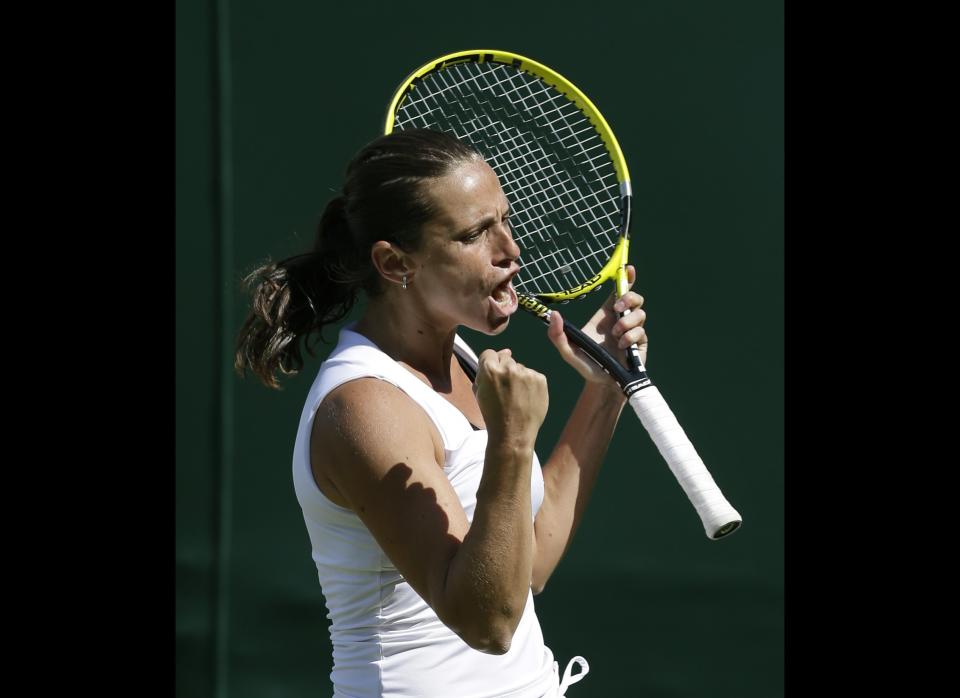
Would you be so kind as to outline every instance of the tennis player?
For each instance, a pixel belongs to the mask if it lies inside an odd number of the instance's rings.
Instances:
[[[447,134],[411,129],[378,138],[362,149],[348,166],[343,192],[326,205],[312,252],[259,267],[246,278],[253,305],[238,338],[236,366],[276,388],[279,376],[303,369],[303,350],[325,325],[341,321],[363,292],[368,300],[358,321],[340,329],[338,344],[321,367],[305,402],[294,449],[293,477],[330,618],[334,696],[539,698],[561,696],[590,669],[582,656],[571,659],[562,674],[543,638],[532,596],[542,591],[578,527],[626,398],[613,380],[567,343],[558,311],[546,333],[560,354],[584,379],[582,392],[551,455],[542,465],[533,447],[548,408],[547,380],[504,349],[476,355],[456,333],[460,325],[492,336],[504,331],[518,303],[510,281],[523,261],[509,224],[510,206],[492,169],[478,153]],[[611,297],[582,329],[616,355],[636,341],[646,362],[643,298],[630,290],[620,298]]]

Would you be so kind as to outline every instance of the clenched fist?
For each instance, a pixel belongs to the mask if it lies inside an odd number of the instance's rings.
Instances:
[[[513,359],[511,350],[505,349],[500,351],[486,350],[480,354],[476,385],[477,399],[491,439],[514,443],[519,446],[532,448],[547,411],[549,402],[546,376],[524,366]]]

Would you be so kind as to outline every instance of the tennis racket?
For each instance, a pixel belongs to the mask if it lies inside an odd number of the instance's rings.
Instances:
[[[628,258],[631,188],[627,165],[612,130],[592,102],[570,82],[546,66],[517,54],[494,50],[473,50],[446,54],[418,68],[403,81],[389,104],[384,133],[415,127],[448,132],[477,149],[494,170],[511,205],[514,238],[522,250],[522,268],[512,281],[522,308],[549,324],[551,311],[547,304],[572,301],[614,280],[618,297],[627,291],[626,263]],[[699,515],[709,539],[721,539],[738,529],[743,519],[725,498],[661,394],[648,377],[635,344],[626,350],[626,367],[576,327],[564,320],[564,330],[570,341],[615,379]]]

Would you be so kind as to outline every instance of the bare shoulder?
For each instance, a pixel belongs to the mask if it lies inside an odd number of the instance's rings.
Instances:
[[[346,468],[358,475],[357,469],[366,470],[375,478],[400,461],[442,466],[444,453],[441,437],[436,427],[421,407],[404,392],[391,383],[370,377],[350,381],[331,391],[321,403],[315,416],[311,438],[311,457],[314,473],[322,490],[327,491],[321,479],[327,479],[337,492],[341,488],[336,484]]]

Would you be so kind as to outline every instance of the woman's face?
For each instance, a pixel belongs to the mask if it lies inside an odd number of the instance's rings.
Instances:
[[[497,334],[507,327],[509,316],[517,310],[517,296],[510,281],[519,269],[518,258],[521,251],[514,241],[508,220],[509,205],[494,171],[481,158],[462,163],[445,176],[431,182],[426,189],[437,210],[437,215],[424,227],[421,248],[413,255],[417,266],[407,291],[415,291],[433,322],[441,325],[461,325],[489,334]]]

